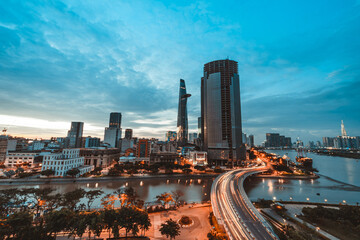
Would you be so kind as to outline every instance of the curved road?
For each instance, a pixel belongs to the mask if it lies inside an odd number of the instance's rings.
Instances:
[[[271,227],[264,219],[250,201],[247,196],[243,188],[243,182],[245,178],[253,174],[265,171],[269,169],[263,165],[262,167],[246,168],[229,171],[217,177],[212,186],[211,193],[211,202],[214,214],[217,219],[218,223],[224,226],[226,231],[231,239],[244,239],[269,240],[278,239]]]

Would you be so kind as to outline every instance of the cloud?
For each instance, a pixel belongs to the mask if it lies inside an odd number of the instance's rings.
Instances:
[[[111,111],[123,112],[123,128],[133,128],[138,136],[162,137],[166,130],[176,130],[179,78],[185,78],[188,92],[193,95],[188,101],[189,125],[192,131],[197,131],[197,118],[200,114],[200,82],[204,63],[217,59],[231,58],[239,62],[244,128],[248,134],[253,133],[260,137],[271,128],[284,129],[288,134],[319,138],[321,132],[338,124],[339,119],[348,119],[348,126],[355,133],[359,132],[357,96],[354,89],[358,89],[359,75],[358,57],[355,53],[360,51],[359,41],[359,6],[352,2],[320,4],[312,2],[312,9],[305,4],[282,2],[278,4],[228,2],[224,4],[213,1],[183,1],[179,3],[156,1],[128,1],[14,1],[0,7],[0,114],[16,118],[29,118],[70,124],[74,119],[96,127],[83,133],[102,136]],[[20,125],[9,127],[10,134],[28,130],[42,136],[65,134],[65,129],[49,129]],[[295,133],[289,129],[297,129]],[[6,124],[0,122],[0,127]]]

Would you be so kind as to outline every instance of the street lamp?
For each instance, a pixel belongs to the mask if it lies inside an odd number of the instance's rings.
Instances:
[[[307,201],[309,201],[309,198],[306,198]]]
[[[329,200],[325,199],[323,200],[326,202]]]

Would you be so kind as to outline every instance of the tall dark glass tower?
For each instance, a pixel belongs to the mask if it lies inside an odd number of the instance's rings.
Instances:
[[[68,132],[67,140],[67,144],[66,144],[68,148],[80,148],[82,145],[82,141],[83,129],[84,123],[82,122],[71,122],[71,128]]]
[[[110,113],[109,123],[109,127],[112,128],[121,128],[121,120],[122,116],[121,113],[117,112],[114,112]]]
[[[191,96],[191,94],[187,94],[186,89],[185,81],[182,79],[180,79],[179,99],[178,110],[177,131],[177,140],[179,145],[181,146],[185,146],[188,141],[188,126],[187,107],[187,98]]]
[[[204,150],[208,151],[208,157],[211,163],[215,165],[230,165],[232,166],[240,164],[240,160],[245,160],[246,156],[246,150],[242,140],[242,127],[241,116],[240,93],[240,82],[238,72],[238,65],[236,61],[227,59],[225,60],[218,60],[204,64],[204,76],[201,80],[201,124],[202,136]]]

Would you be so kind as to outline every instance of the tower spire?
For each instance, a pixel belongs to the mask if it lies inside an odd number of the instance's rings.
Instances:
[[[341,122],[341,135],[343,136],[347,136],[347,135],[343,121],[342,119]]]

